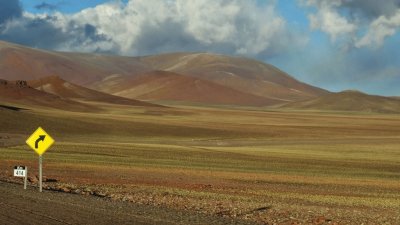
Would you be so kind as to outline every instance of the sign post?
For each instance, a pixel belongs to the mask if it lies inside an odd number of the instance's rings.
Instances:
[[[51,145],[55,142],[53,138],[49,135],[40,127],[26,140],[26,142],[39,156],[39,191],[42,192],[42,169],[43,155]]]
[[[39,192],[42,192],[42,155],[40,155],[39,158]]]
[[[28,167],[24,166],[15,166],[14,169],[14,176],[17,177],[23,177],[24,179],[24,189],[28,188],[27,187],[27,181],[28,171]]]
[[[24,179],[24,190],[28,189],[27,188],[27,183],[28,171],[28,167],[26,167],[25,172],[26,173]]]

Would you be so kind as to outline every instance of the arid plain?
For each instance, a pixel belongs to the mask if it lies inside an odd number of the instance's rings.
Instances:
[[[11,177],[13,165],[24,164],[30,166],[30,174],[37,174],[37,157],[31,149],[23,144],[25,136],[39,126],[44,127],[58,141],[44,156],[45,176],[56,179],[60,182],[47,184],[69,192],[81,192],[89,189],[112,199],[150,205],[163,205],[178,209],[236,218],[244,218],[262,223],[292,224],[296,222],[306,224],[310,223],[323,224],[331,221],[340,224],[395,224],[399,220],[400,160],[399,145],[400,121],[397,115],[351,114],[335,114],[323,112],[266,111],[260,110],[193,107],[144,109],[138,108],[124,109],[107,105],[96,106],[106,109],[102,114],[81,113],[52,110],[13,111],[1,110],[2,142],[10,142],[11,147],[1,147],[1,174],[3,178]]]
[[[175,54],[140,58],[116,57],[40,51],[0,42],[0,79],[0,134],[0,176],[3,181],[22,183],[11,175],[14,165],[28,165],[32,187],[36,185],[37,156],[25,143],[26,138],[40,125],[57,141],[44,155],[44,176],[55,182],[45,182],[45,189],[70,193],[75,196],[87,195],[112,201],[166,208],[201,215],[207,215],[260,224],[397,224],[400,220],[400,99],[368,95],[355,91],[332,93],[297,81],[276,68],[250,60],[205,54]],[[28,80],[22,83],[13,80]]]

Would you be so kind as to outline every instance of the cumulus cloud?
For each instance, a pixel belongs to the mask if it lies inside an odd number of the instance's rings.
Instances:
[[[312,29],[320,29],[325,32],[329,34],[333,40],[336,40],[338,36],[345,34],[353,33],[356,31],[357,27],[353,24],[348,21],[346,17],[340,15],[335,9],[339,4],[341,2],[335,1],[320,1],[318,2],[314,0],[310,0],[307,4],[314,4],[318,5],[319,9],[317,13],[309,15],[310,25]]]
[[[392,16],[391,17],[381,16],[373,21],[369,27],[368,33],[355,43],[356,47],[373,46],[381,46],[383,43],[386,37],[394,35],[399,28],[400,26],[400,9],[398,9],[396,13]]]
[[[55,42],[36,39],[34,46],[42,47],[47,45],[52,49],[74,51],[72,50],[110,52],[127,55],[140,55],[171,51],[210,51],[228,54],[265,57],[287,51],[306,42],[306,38],[293,34],[287,27],[286,21],[276,11],[274,1],[268,1],[268,4],[259,5],[256,0],[195,0],[191,1],[181,0],[132,0],[127,2],[113,1],[85,9],[75,14],[64,14],[57,12],[49,14],[24,14],[23,18],[7,24],[7,29],[0,33],[0,38],[18,36],[20,43],[26,44],[27,40],[22,40],[25,32],[36,32],[30,29],[36,24],[36,29],[51,30],[53,35],[60,40],[58,46]]]
[[[83,22],[90,21],[102,33],[112,38],[119,47],[122,54],[148,54],[158,50],[193,51],[199,51],[216,50],[224,53],[250,55],[267,54],[278,46],[284,47],[279,41],[279,37],[286,34],[285,20],[276,14],[273,5],[258,7],[256,1],[248,1],[236,0],[232,1],[220,0],[215,1],[201,0],[190,1],[180,0],[170,1],[148,0],[134,0],[124,4],[115,2],[101,5],[81,12],[72,16],[72,20]]]
[[[101,44],[109,44],[109,39],[97,32],[96,28],[89,24],[78,24],[73,21],[68,21],[67,23],[63,23],[63,26],[59,26],[60,20],[58,16],[42,15],[35,15],[27,13],[24,13],[20,18],[8,21],[3,24],[3,29],[0,33],[0,39],[40,48],[61,50],[76,51],[78,50],[90,52],[103,52]]]
[[[341,37],[347,40],[354,46],[358,48],[365,47],[380,47],[384,42],[385,38],[395,34],[400,26],[400,0],[388,0],[384,1],[368,0],[302,0],[301,2],[308,6],[315,7],[317,11],[309,14],[310,25],[312,29],[318,29],[330,35],[332,41],[336,41],[337,37]]]

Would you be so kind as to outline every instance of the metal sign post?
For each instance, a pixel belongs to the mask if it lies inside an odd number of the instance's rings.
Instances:
[[[42,155],[40,155],[39,158],[39,192],[42,192]]]

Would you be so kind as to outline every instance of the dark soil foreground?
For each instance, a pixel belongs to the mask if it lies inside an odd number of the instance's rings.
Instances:
[[[26,224],[94,224],[98,225],[105,224],[130,224],[134,225],[173,224],[238,224],[236,225],[247,224],[244,222],[234,221],[220,217],[205,216],[207,215],[179,211],[175,211],[170,209],[140,205],[132,203],[119,202],[92,196],[84,196],[44,190],[40,194],[37,188],[29,187],[25,191],[20,184],[13,184],[0,181],[0,224],[6,224],[10,225],[15,224],[21,225]]]

